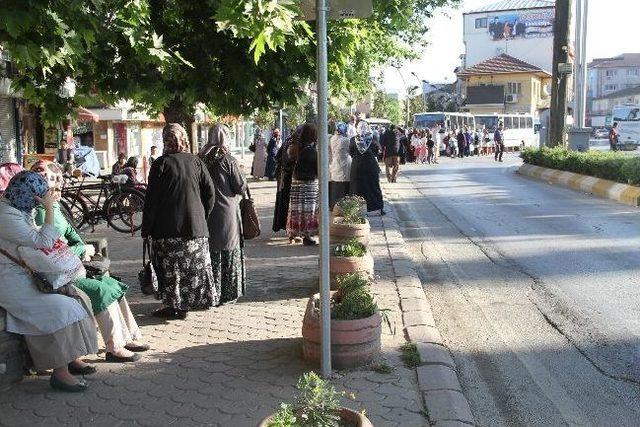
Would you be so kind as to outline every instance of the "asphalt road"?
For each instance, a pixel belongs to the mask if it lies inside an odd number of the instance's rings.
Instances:
[[[640,426],[640,210],[526,178],[513,173],[520,161],[515,155],[507,155],[504,163],[495,163],[492,158],[442,159],[438,166],[404,166],[398,184],[385,184],[387,192],[394,201],[410,251],[419,265],[421,278],[432,304],[437,323],[456,360],[465,392],[479,426],[583,425],[606,426]]]

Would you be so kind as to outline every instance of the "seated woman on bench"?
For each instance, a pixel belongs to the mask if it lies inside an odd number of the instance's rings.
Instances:
[[[148,345],[139,343],[142,337],[134,317],[131,312],[125,296],[128,286],[106,275],[77,279],[73,284],[87,294],[90,299],[96,321],[98,325],[106,347],[106,362],[133,362],[138,360],[140,356],[134,353],[149,350]],[[87,254],[96,253],[92,245],[86,245],[79,234],[69,223],[61,211],[59,204],[54,203],[54,226],[60,234],[60,238],[80,259],[86,259]],[[51,188],[57,188],[56,197],[59,201],[62,181],[62,171],[55,163],[41,160],[32,166],[32,171],[38,173],[46,179]],[[37,225],[43,225],[45,218],[45,208],[39,205],[36,209],[35,221]]]

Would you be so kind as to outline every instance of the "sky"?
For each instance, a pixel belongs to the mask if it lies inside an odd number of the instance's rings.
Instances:
[[[444,8],[437,11],[431,21],[430,30],[426,37],[430,44],[424,51],[420,60],[405,65],[400,70],[408,87],[418,85],[418,80],[411,72],[415,72],[420,79],[438,83],[455,81],[454,68],[460,65],[460,56],[464,51],[462,28],[462,13],[496,2],[496,0],[463,0],[458,8]],[[625,53],[640,51],[638,32],[638,18],[640,14],[640,0],[589,0],[587,43],[587,56],[589,61],[595,57],[607,57]],[[384,70],[385,91],[405,96],[406,90],[397,70],[390,67]]]

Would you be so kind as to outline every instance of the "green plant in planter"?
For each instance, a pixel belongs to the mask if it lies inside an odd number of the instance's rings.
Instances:
[[[293,404],[282,404],[280,410],[274,414],[268,427],[338,427],[342,425],[339,413],[341,406],[339,400],[345,393],[338,393],[332,385],[313,372],[304,374],[297,382],[297,391]]]
[[[338,201],[338,204],[343,217],[342,224],[364,224],[366,220],[362,214],[360,208],[365,201],[359,196],[347,196]]]
[[[391,332],[395,334],[395,330],[392,326],[388,315],[389,310],[379,308],[374,299],[370,289],[370,281],[358,273],[340,275],[337,277],[338,289],[332,297],[331,312],[332,319],[341,320],[351,320],[367,318],[379,312],[383,320]]]
[[[336,245],[333,249],[332,253],[334,256],[349,257],[361,257],[365,255],[367,251],[365,245],[360,242],[355,238],[352,238],[341,244]]]

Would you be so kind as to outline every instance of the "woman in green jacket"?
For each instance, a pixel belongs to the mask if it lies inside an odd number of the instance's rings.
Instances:
[[[148,350],[148,345],[139,343],[142,337],[125,297],[128,286],[107,275],[76,279],[74,284],[89,296],[95,317],[106,347],[106,354],[105,358],[107,362],[133,362],[139,360],[140,356],[135,353]],[[89,259],[95,252],[93,245],[86,245],[79,234],[62,213],[58,202],[54,206],[54,225],[60,234],[60,239],[69,246],[72,251],[83,260]],[[31,170],[45,176],[51,188],[57,189],[57,196],[59,201],[62,178],[62,171],[55,163],[44,161],[38,161]],[[39,205],[36,209],[35,221],[38,226],[44,223],[45,212],[43,207]],[[81,373],[86,374],[95,372],[95,367],[90,367],[89,371]]]

